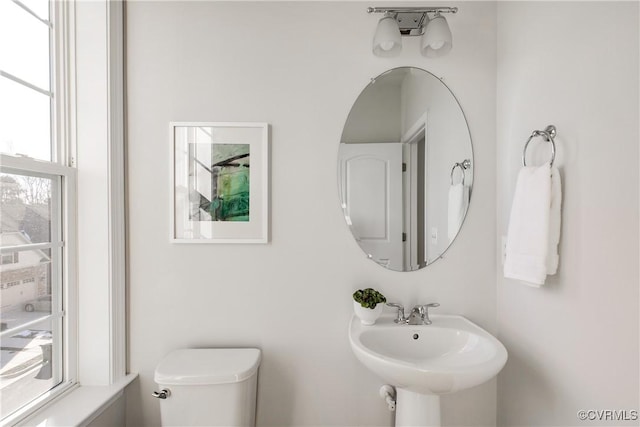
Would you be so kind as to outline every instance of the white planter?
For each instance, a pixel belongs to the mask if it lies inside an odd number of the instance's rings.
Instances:
[[[354,307],[354,311],[356,315],[360,320],[363,325],[373,325],[381,314],[382,314],[384,303],[378,303],[374,309],[362,307],[360,303],[353,301]]]

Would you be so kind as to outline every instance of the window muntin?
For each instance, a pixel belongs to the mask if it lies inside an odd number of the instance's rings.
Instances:
[[[28,7],[41,19],[45,20],[49,20],[50,9],[48,0],[22,0],[22,2]]]

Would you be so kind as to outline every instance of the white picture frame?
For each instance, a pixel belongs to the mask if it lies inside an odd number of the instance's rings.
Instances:
[[[269,127],[268,123],[243,122],[170,122],[171,146],[171,243],[265,244],[269,242]]]

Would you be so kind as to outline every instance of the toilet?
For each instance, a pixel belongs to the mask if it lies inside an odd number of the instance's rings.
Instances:
[[[253,348],[210,348],[206,349],[179,349],[168,354],[156,367],[154,378],[160,389],[152,394],[160,400],[162,426],[200,426],[251,427],[255,426],[257,374],[261,359],[261,350]]]

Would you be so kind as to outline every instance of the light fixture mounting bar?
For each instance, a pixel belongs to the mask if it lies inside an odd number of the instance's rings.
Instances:
[[[458,13],[458,7],[367,7],[367,13],[433,13]]]

